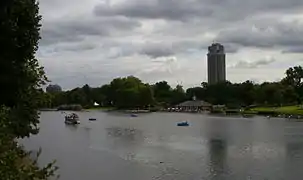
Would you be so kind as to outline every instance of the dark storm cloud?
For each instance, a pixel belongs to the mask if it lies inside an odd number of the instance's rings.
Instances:
[[[142,45],[139,51],[139,54],[144,55],[146,55],[152,58],[167,57],[179,54],[185,53],[189,50],[196,50],[200,51],[202,49],[206,49],[210,42],[206,41],[188,40],[177,40],[173,41],[170,41],[166,42],[164,41],[156,43],[150,42],[148,42]],[[236,50],[235,46],[228,46],[228,50],[235,52]]]
[[[172,48],[168,47],[163,47],[154,45],[149,47],[144,47],[140,52],[140,54],[146,55],[151,57],[152,58],[165,57],[173,55],[176,52],[173,52]]]
[[[180,21],[189,20],[193,18],[209,18],[215,20],[227,20],[229,21],[243,19],[247,17],[262,13],[286,11],[292,11],[298,9],[303,6],[303,1],[299,0],[265,0],[267,1],[259,0],[214,0],[186,0],[188,1],[180,0],[149,0],[145,1],[139,0],[128,0],[120,3],[95,6],[95,14],[102,16],[115,16],[115,15],[128,17],[150,19],[180,20]]]
[[[243,27],[234,28],[229,30],[223,30],[218,34],[217,40],[223,43],[230,43],[237,44],[241,46],[250,47],[269,48],[280,47],[293,47],[286,49],[291,52],[294,51],[298,51],[299,47],[303,47],[303,24],[296,21],[287,22],[277,21],[273,22],[273,20],[266,23],[265,19],[264,21],[260,20],[255,24],[248,24]]]
[[[77,42],[82,40],[86,37],[91,36],[110,36],[117,32],[130,31],[135,28],[140,26],[140,23],[138,21],[120,17],[113,17],[111,18],[99,18],[85,19],[81,18],[77,19],[72,19],[70,20],[66,19],[58,21],[46,21],[43,25],[41,32],[42,39],[40,43],[43,45],[47,45],[62,42]]]
[[[97,36],[104,37],[115,36],[115,32],[131,32],[135,28],[140,26],[140,21],[135,19],[165,19],[169,25],[169,20],[182,21],[185,25],[181,28],[191,32],[191,29],[196,29],[204,25],[203,31],[221,30],[216,40],[223,43],[226,47],[226,52],[231,53],[236,53],[241,46],[251,47],[270,48],[275,46],[302,45],[303,40],[302,36],[298,38],[298,35],[302,34],[302,26],[294,23],[286,23],[287,28],[283,27],[285,23],[273,24],[270,19],[262,19],[258,22],[259,19],[256,20],[260,32],[252,32],[253,21],[245,26],[237,22],[249,17],[256,15],[277,12],[293,11],[303,7],[303,1],[299,0],[270,0],[264,1],[258,0],[254,1],[246,0],[190,0],[186,1],[178,0],[149,0],[145,1],[137,0],[128,0],[113,4],[96,5],[94,9],[94,13],[91,18],[79,18],[51,21],[47,21],[43,24],[41,45],[47,45],[62,42],[77,42],[82,40],[89,36]],[[139,54],[144,54],[154,58],[164,56],[172,55],[182,48],[158,47],[149,47],[137,48]],[[176,33],[176,40],[178,37],[178,31],[172,26],[168,31],[172,34]],[[267,26],[273,26],[274,32],[266,32]],[[202,46],[207,49],[207,44]],[[298,27],[292,27],[293,24]]]
[[[288,22],[277,21],[277,17],[286,13],[291,13],[300,12],[303,8],[303,0],[268,0],[264,1],[258,0],[253,1],[249,0],[191,0],[187,1],[177,0],[150,0],[146,1],[136,0],[128,0],[113,4],[101,5],[96,6],[94,11],[97,16],[103,17],[124,16],[122,17],[145,19],[164,19],[169,24],[171,20],[180,21],[185,24],[181,27],[189,32],[193,29],[202,28],[203,31],[220,31],[219,36],[213,39],[223,43],[226,47],[226,52],[231,53],[236,53],[241,46],[263,48],[272,48],[282,46],[303,46],[303,36],[299,35],[303,33],[303,26],[296,21]],[[153,56],[158,54],[171,55],[176,50],[166,49],[161,49],[157,47],[148,50],[146,54]],[[166,32],[177,33],[179,30],[172,27]],[[277,14],[271,18],[263,18],[269,14]]]
[[[179,41],[177,42],[161,42],[157,43],[147,42],[141,46],[140,51],[139,49],[139,54],[144,55],[146,55],[152,58],[166,57],[174,55],[178,53],[182,53],[183,52],[188,48],[189,48],[193,45],[193,41],[192,43],[190,43],[187,41]]]
[[[116,15],[128,17],[150,19],[158,19],[181,20],[187,20],[197,15],[202,16],[210,16],[214,11],[210,9],[206,6],[202,6],[204,4],[197,1],[191,0],[187,1],[179,0],[181,1],[167,0],[160,0],[162,1],[152,0],[145,1],[139,0],[129,0],[131,1],[126,1],[120,4],[114,5],[100,5],[95,8],[95,14],[99,16],[114,16]]]

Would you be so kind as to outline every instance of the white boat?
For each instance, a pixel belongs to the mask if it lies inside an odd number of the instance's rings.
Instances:
[[[68,124],[80,124],[79,116],[77,114],[73,113],[72,114],[66,115],[65,118],[65,123]]]

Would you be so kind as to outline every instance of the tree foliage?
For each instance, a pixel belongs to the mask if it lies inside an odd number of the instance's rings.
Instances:
[[[113,80],[108,84],[102,85],[101,87],[93,88],[86,85],[81,88],[76,88],[72,90],[60,93],[54,96],[49,94],[45,97],[53,96],[52,107],[56,107],[62,104],[80,104],[85,107],[92,107],[95,102],[103,106],[111,106],[119,108],[144,108],[152,106],[159,106],[166,107],[175,105],[184,101],[193,99],[194,96],[201,100],[207,101],[213,104],[227,105],[229,107],[234,108],[245,107],[253,105],[263,105],[274,106],[295,104],[300,103],[303,96],[303,86],[301,80],[303,77],[302,68],[300,66],[293,68],[289,68],[286,72],[286,76],[281,82],[266,82],[259,84],[257,84],[251,81],[246,81],[242,83],[221,82],[217,84],[210,85],[205,82],[201,82],[201,86],[189,88],[185,91],[181,85],[177,85],[174,89],[165,81],[161,81],[151,85],[143,83],[141,80],[135,77],[131,76],[123,78],[117,78]]]
[[[27,136],[38,133],[37,125],[39,122],[38,108],[47,101],[44,93],[41,89],[41,85],[43,85],[46,79],[43,69],[38,63],[35,54],[38,48],[38,42],[40,38],[39,31],[41,26],[40,23],[41,17],[39,14],[39,8],[36,0],[2,0],[0,3],[0,42],[2,45],[0,49],[0,83],[2,90],[0,97],[0,173],[1,179],[14,179],[18,180],[45,179],[53,173],[52,164],[42,169],[38,168],[36,161],[32,162],[28,160],[26,163],[25,159],[28,157],[28,153],[18,146],[14,139]]]
[[[38,47],[40,24],[41,16],[38,14],[39,10],[37,2],[34,0],[6,0],[0,2],[0,36],[2,47],[0,51],[0,81],[3,93],[0,96],[0,104],[9,107],[10,111],[11,129],[13,133],[20,137],[28,136],[31,134],[35,134],[38,132],[35,126],[38,122],[38,115],[36,111],[39,104],[35,99],[39,93],[39,88],[46,80],[43,69],[38,63],[35,57],[35,54]]]
[[[37,159],[41,151],[37,154],[37,158],[33,160],[29,159],[30,152],[25,152],[22,147],[20,147],[14,140],[15,136],[9,132],[11,131],[6,127],[9,127],[10,120],[9,113],[9,109],[2,106],[0,109],[0,160],[1,158],[0,165],[0,175],[1,179],[14,180],[43,180],[49,177],[54,175],[54,173],[58,168],[54,166],[54,162],[49,164],[44,168],[39,168],[37,164]]]

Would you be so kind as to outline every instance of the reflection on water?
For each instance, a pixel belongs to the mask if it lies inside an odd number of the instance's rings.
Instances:
[[[77,131],[78,129],[78,125],[71,125],[65,124],[65,127],[70,130],[73,131]]]
[[[211,175],[211,176],[213,180],[220,179],[221,177],[225,172],[226,165],[225,162],[226,162],[227,150],[226,142],[220,139],[211,139],[209,142],[209,154],[210,156],[209,167]]]
[[[287,143],[287,157],[290,161],[298,158],[303,158],[302,156],[303,152],[303,143],[301,142],[291,142]]]
[[[147,180],[161,179],[166,180],[200,179],[211,180],[241,180],[252,179],[261,180],[265,179],[270,180],[301,180],[303,163],[303,137],[298,135],[303,131],[303,125],[297,122],[289,123],[278,119],[274,121],[261,118],[253,118],[248,121],[242,118],[206,116],[192,114],[154,113],[141,115],[136,118],[114,113],[109,114],[101,112],[87,112],[79,113],[80,119],[87,119],[92,116],[98,118],[98,121],[92,122],[81,120],[81,124],[77,126],[66,126],[60,112],[42,112],[41,117],[41,130],[39,135],[23,141],[27,148],[36,150],[41,146],[43,150],[40,160],[42,165],[57,158],[57,164],[60,168],[61,179],[67,179],[80,180],[84,179],[91,180],[107,179],[112,180],[118,179]],[[188,118],[191,123],[191,127],[181,128],[176,126],[176,123]]]
[[[106,128],[107,133],[109,137],[118,138],[126,142],[130,142],[139,143],[143,141],[144,141],[143,132],[137,129],[133,128],[129,128],[113,127],[108,127],[110,128]]]
[[[125,160],[132,161],[142,161],[140,158],[140,152],[144,152],[144,147],[142,147],[143,142],[144,144],[144,139],[143,132],[140,130],[133,128],[124,128],[116,126],[106,128],[107,136],[106,142],[107,144],[107,151],[110,151]]]
[[[302,139],[301,141],[296,141],[287,143],[286,148],[286,164],[288,164],[290,165],[286,167],[286,172],[289,179],[295,179],[300,176],[302,177],[303,173],[301,168],[297,168],[299,167],[303,167],[303,143]]]

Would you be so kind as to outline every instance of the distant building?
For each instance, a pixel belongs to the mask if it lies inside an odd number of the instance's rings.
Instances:
[[[175,106],[178,110],[179,111],[185,112],[183,111],[192,112],[207,111],[211,111],[212,107],[212,104],[209,103],[204,101],[198,100],[193,100],[189,101],[186,101]]]
[[[46,92],[51,93],[55,93],[62,92],[62,89],[59,85],[55,84],[54,85],[52,84],[48,85],[46,88]]]
[[[225,53],[224,46],[218,43],[213,43],[212,45],[208,47],[207,61],[208,67],[208,83],[211,84],[215,84],[222,81],[226,81],[226,64],[225,60],[226,56]]]

